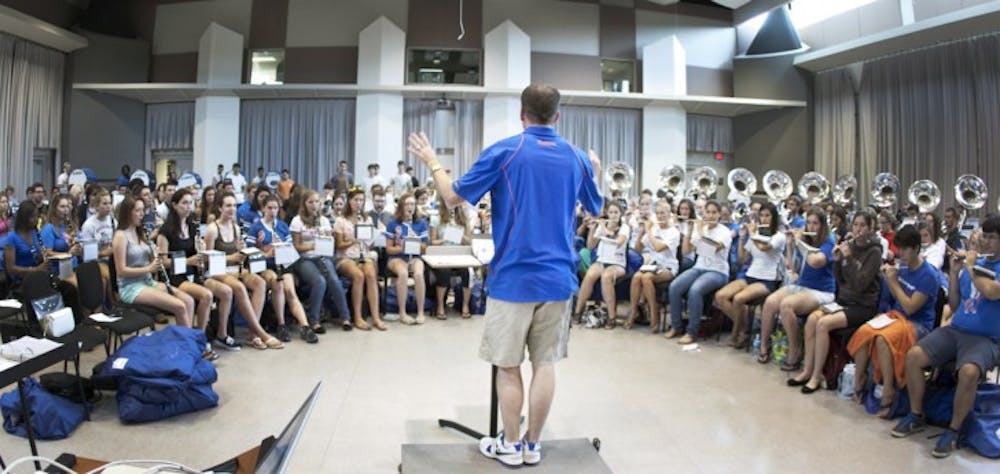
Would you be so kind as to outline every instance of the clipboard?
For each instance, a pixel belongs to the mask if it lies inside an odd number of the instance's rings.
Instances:
[[[226,273],[226,262],[225,255],[222,251],[212,250],[210,251],[202,251],[201,254],[206,255],[205,276],[209,277],[221,275]]]
[[[263,272],[266,268],[266,257],[258,248],[247,248],[241,250],[246,256],[246,262],[248,271],[255,274]]]
[[[620,248],[616,240],[604,237],[602,237],[597,248],[597,263],[625,266],[625,254],[624,245]]]

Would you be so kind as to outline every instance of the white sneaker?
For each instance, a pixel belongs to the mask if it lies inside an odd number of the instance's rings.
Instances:
[[[538,464],[541,460],[541,442],[529,442],[525,439],[522,439],[521,444],[522,445],[523,459],[524,464],[531,465]]]
[[[512,467],[517,467],[524,464],[524,460],[522,452],[522,444],[519,442],[513,444],[509,444],[505,442],[502,432],[498,437],[494,438],[490,437],[485,437],[480,440],[479,449],[482,454],[488,458],[495,459],[505,466]]]

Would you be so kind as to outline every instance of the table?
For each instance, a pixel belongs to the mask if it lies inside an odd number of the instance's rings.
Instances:
[[[77,360],[81,347],[80,342],[62,344],[58,347],[29,359],[23,361],[7,369],[0,372],[0,387],[9,385],[16,381],[22,410],[22,414],[25,420],[29,443],[32,455],[37,457],[38,453],[30,418],[30,412],[24,392],[23,379],[37,372],[45,369],[57,363],[72,359]],[[77,383],[82,400],[86,398],[82,383]],[[41,470],[40,462],[34,461],[36,470]],[[89,406],[84,404],[89,420]],[[79,366],[76,362],[76,375],[79,376]]]

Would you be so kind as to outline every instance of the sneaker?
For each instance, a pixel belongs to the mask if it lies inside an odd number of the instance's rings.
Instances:
[[[901,438],[923,431],[927,426],[922,416],[911,413],[905,416],[893,429],[891,432],[892,437]]]
[[[290,342],[292,338],[291,337],[285,325],[277,326],[276,336],[280,341],[285,342]]]
[[[400,316],[400,322],[407,325],[412,325],[416,324],[417,320],[412,317],[408,315],[403,315],[405,316]]]
[[[541,460],[541,442],[530,442],[523,438],[521,442],[522,446],[523,460],[524,464],[531,465],[538,464]]]
[[[522,444],[519,442],[513,444],[509,444],[505,442],[502,432],[498,437],[494,438],[490,437],[483,437],[480,441],[479,448],[481,453],[488,458],[495,459],[505,466],[512,467],[517,467],[523,465],[524,461],[522,451]]]
[[[327,332],[326,331],[325,327],[320,324],[316,324],[312,329],[315,334],[324,334]]]
[[[421,314],[415,318],[416,325],[417,324],[423,324],[426,322],[426,318],[425,315]]]
[[[217,338],[213,341],[216,346],[229,351],[240,351],[242,347],[242,344],[238,342],[231,336],[227,336],[224,338]]]
[[[311,328],[307,326],[302,326],[300,329],[300,335],[303,340],[308,343],[312,344],[317,343],[319,338]]]
[[[214,350],[208,349],[209,350],[204,350],[202,353],[202,357],[206,360],[210,361],[214,361],[220,358],[220,355],[216,352]]]
[[[342,321],[341,319],[341,327],[343,331],[349,331],[353,330],[353,326],[351,322],[347,319],[343,319]]]
[[[947,429],[940,437],[937,443],[932,451],[932,455],[936,458],[944,458],[949,456],[953,451],[957,449],[958,433],[951,429]]]

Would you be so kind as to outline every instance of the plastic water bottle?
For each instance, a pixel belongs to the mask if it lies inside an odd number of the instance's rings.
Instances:
[[[853,397],[854,391],[854,379],[856,366],[853,362],[845,365],[840,375],[838,383],[838,395],[843,399],[849,399]]]
[[[760,334],[755,334],[752,344],[753,356],[756,357],[760,352],[761,339]]]

